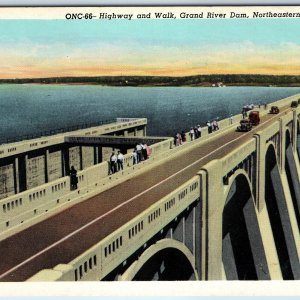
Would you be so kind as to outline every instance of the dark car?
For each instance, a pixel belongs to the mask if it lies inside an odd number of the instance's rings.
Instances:
[[[272,106],[269,113],[272,114],[278,114],[279,112],[279,110],[278,106]]]
[[[246,132],[251,130],[252,129],[252,125],[250,121],[247,119],[243,120],[240,121],[240,126],[237,127],[237,131],[242,132]]]
[[[298,101],[292,101],[291,103],[291,107],[296,108],[298,105]]]

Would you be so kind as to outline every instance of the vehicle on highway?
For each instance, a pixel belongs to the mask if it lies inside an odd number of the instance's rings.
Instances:
[[[252,125],[250,121],[247,119],[242,120],[240,121],[240,125],[237,127],[237,131],[242,132],[247,132],[251,130],[252,129]]]
[[[269,112],[271,114],[278,114],[279,113],[279,109],[278,106],[272,106]]]
[[[251,111],[249,115],[249,120],[251,124],[252,125],[256,126],[257,125],[261,122],[260,121],[259,111]]]
[[[295,108],[298,107],[298,101],[292,101],[291,103],[291,107]]]

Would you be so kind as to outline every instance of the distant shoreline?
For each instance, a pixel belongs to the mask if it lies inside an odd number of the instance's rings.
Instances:
[[[163,76],[107,76],[85,77],[62,77],[40,78],[7,79],[0,79],[0,84],[35,84],[46,85],[50,84],[57,85],[94,85],[107,86],[124,87],[128,86],[133,87],[195,87],[213,87],[236,86],[253,86],[276,87],[300,87],[300,75],[280,75],[240,74],[215,74],[213,75],[198,75],[181,77]]]
[[[217,88],[234,87],[300,87],[300,83],[298,84],[283,84],[271,85],[267,84],[249,83],[242,83],[228,84],[224,86],[220,87],[216,86],[212,86],[212,84],[204,84],[178,85],[156,84],[158,85],[153,84],[135,85],[121,85],[105,84],[93,83],[95,82],[88,83],[84,82],[80,83],[81,82],[73,83],[62,83],[64,82],[58,83],[6,83],[0,82],[0,85],[6,85],[4,84],[15,85],[24,85],[53,86],[59,86],[63,85],[78,86],[92,86],[115,87],[143,87],[147,88],[156,87],[205,87]]]

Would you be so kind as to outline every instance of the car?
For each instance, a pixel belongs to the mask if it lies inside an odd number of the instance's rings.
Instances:
[[[269,112],[271,114],[278,114],[279,113],[279,109],[278,106],[272,106]]]
[[[292,101],[291,103],[291,107],[294,108],[298,107],[298,101]]]
[[[237,127],[237,131],[242,132],[247,132],[251,130],[252,129],[252,125],[250,121],[251,120],[245,119],[240,121],[240,126]]]

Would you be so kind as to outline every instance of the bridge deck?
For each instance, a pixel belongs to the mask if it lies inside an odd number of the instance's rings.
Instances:
[[[0,254],[2,258],[0,264],[0,281],[21,281],[25,280],[42,269],[51,268],[60,263],[67,263],[89,248],[163,197],[191,178],[207,163],[213,159],[222,157],[251,138],[253,133],[269,125],[273,120],[291,108],[284,107],[279,115],[267,115],[263,117],[260,125],[250,132],[240,133],[233,131],[225,134],[219,139],[212,140],[204,145],[194,148],[175,157],[171,157],[158,166],[126,181],[121,184],[68,209],[7,239],[0,242]],[[100,219],[91,225],[83,227],[96,218]]]

